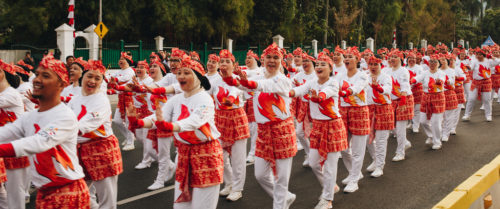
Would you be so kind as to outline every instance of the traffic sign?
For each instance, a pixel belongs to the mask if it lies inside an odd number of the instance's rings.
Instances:
[[[94,31],[101,39],[107,34],[108,30],[108,29],[104,24],[103,22],[99,22],[99,24],[97,26],[94,30]]]

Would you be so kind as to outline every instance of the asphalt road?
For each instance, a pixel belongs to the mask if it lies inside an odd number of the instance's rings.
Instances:
[[[363,170],[364,178],[359,183],[360,188],[356,193],[346,194],[340,192],[335,195],[334,208],[339,209],[345,208],[368,209],[411,209],[430,208],[481,167],[489,162],[500,153],[500,105],[496,102],[493,106],[493,122],[485,122],[483,111],[476,107],[470,122],[460,122],[457,128],[457,135],[451,136],[449,142],[444,142],[441,150],[434,151],[424,144],[426,137],[422,130],[416,134],[408,130],[408,138],[414,146],[406,152],[406,160],[399,162],[391,162],[396,148],[396,139],[391,137],[388,144],[388,153],[383,176],[378,178],[369,178],[369,173],[364,170],[371,161],[366,153]],[[147,190],[148,186],[153,183],[157,170],[156,162],[149,168],[142,170],[135,170],[134,166],[141,161],[142,147],[136,140],[136,150],[123,152],[124,172],[119,176],[118,209],[160,209],[173,207],[173,188],[168,186],[173,185],[173,179],[166,183],[167,187],[156,194]],[[321,187],[310,169],[301,167],[304,156],[303,151],[299,151],[293,161],[293,165],[289,188],[291,192],[297,194],[297,198],[291,208],[296,209],[314,208],[321,193]],[[242,198],[236,202],[228,202],[223,198],[219,198],[218,209],[251,209],[256,208],[263,209],[272,208],[272,199],[260,187],[255,179],[253,165],[247,165],[247,176]],[[341,160],[338,165],[338,183],[347,176],[347,172]],[[31,202],[26,208],[34,208],[35,194],[32,194]],[[116,130],[115,133],[121,141],[123,138]]]

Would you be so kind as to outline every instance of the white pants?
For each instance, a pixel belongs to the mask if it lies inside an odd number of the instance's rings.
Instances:
[[[420,114],[421,114],[420,110],[421,104],[415,104],[414,109],[414,116],[412,120],[412,129],[414,130],[418,130],[420,126]]]
[[[344,161],[344,162],[349,161],[351,162],[345,163],[345,164],[350,166],[349,174],[348,178],[349,178],[351,182],[353,182],[357,183],[360,177],[365,153],[368,135],[352,135],[350,138],[351,149],[351,153],[350,154],[348,150],[341,151],[342,157]]]
[[[174,199],[174,203],[173,208],[176,209],[216,209],[219,197],[220,184],[213,186],[201,188],[192,188],[191,193],[192,191],[192,200],[188,202],[175,203],[175,200],[181,195],[181,191],[179,187],[179,182],[175,181]]]
[[[408,140],[407,141],[406,134],[407,136],[406,127],[408,122],[407,120],[403,120],[401,121],[396,121],[395,129],[394,129],[396,134],[397,142],[396,154],[402,155],[405,156],[405,146]]]
[[[30,185],[30,182],[28,176],[28,167],[25,168],[11,169],[6,169],[7,179],[9,180],[5,182],[5,186],[7,193],[7,200],[9,209],[25,209],[26,192]]]
[[[231,147],[231,155],[225,150],[223,151],[224,163],[224,177],[223,175],[225,186],[232,186],[231,192],[239,192],[243,191],[246,175],[246,145],[247,139],[243,139],[241,140],[237,140]]]
[[[387,146],[388,140],[390,134],[390,130],[375,130],[375,137],[370,145],[367,142],[367,148],[374,161],[376,167],[382,169],[384,168],[387,150]],[[366,140],[369,141],[369,139]]]
[[[110,176],[98,181],[93,181],[87,182],[88,184],[89,190],[93,193],[94,190],[95,192],[96,197],[97,195],[98,201],[99,209],[116,209],[117,207],[117,199],[118,185],[117,183],[118,179],[118,175],[114,175],[116,176]],[[95,205],[95,203],[91,203],[91,205]],[[93,187],[96,189],[91,189],[91,187]],[[94,196],[94,194],[90,194],[92,195],[90,196]],[[93,198],[91,198],[92,202]]]
[[[122,119],[118,108],[116,108],[114,116],[112,121],[116,126],[121,133],[125,138],[126,142],[126,144],[133,144],[134,142],[134,138],[133,133],[129,130],[128,129],[128,121],[125,117],[125,120]]]
[[[306,155],[308,155],[310,150],[310,141],[305,136],[304,126],[304,122],[297,122],[296,129],[296,136],[299,141],[301,144],[303,148]]]
[[[492,102],[491,104],[492,95],[491,97],[492,92],[482,92],[481,95],[481,99],[484,106],[485,117],[491,117],[492,115]],[[477,99],[478,91],[476,87],[472,92],[471,90],[468,96],[468,101],[466,105],[465,116],[470,116],[474,107],[475,103]]]
[[[464,83],[464,95],[467,103],[468,99],[469,101],[468,97],[470,93],[471,83],[471,82],[467,83]]]
[[[258,131],[257,133],[258,126],[256,122],[251,122],[249,123],[250,139],[250,150],[248,154],[250,156],[255,156],[255,154],[256,140],[258,136]]]
[[[156,179],[156,181],[163,182],[167,181],[168,174],[175,171],[176,164],[171,160],[171,146],[173,141],[173,137],[168,137],[164,138],[158,138],[158,173]]]
[[[426,115],[424,112],[421,116],[421,121],[420,119],[423,128],[427,136],[427,137],[432,138],[432,141],[433,145],[441,145],[442,124],[443,118],[444,113],[433,113],[430,120],[428,120]]]
[[[8,208],[7,197],[7,191],[6,191],[4,183],[0,183],[0,209],[10,209]]]
[[[158,154],[154,148],[153,147],[153,141],[149,139],[147,139],[147,134],[149,130],[150,129],[142,128],[140,129],[136,129],[136,139],[142,142],[143,146],[143,157],[142,162],[146,163],[150,163],[158,160]]]
[[[327,154],[327,158],[325,161],[323,166],[320,165],[321,158],[317,149],[311,149],[309,156],[309,162],[313,172],[322,186],[323,187],[321,197],[327,200],[333,201],[334,197],[334,190],[336,183],[337,175],[338,161],[340,156],[340,152],[331,152]]]
[[[272,176],[273,174],[271,166],[269,162],[259,157],[256,157],[254,166],[255,170],[255,176],[257,181],[261,186],[273,199],[273,209],[284,209],[286,206],[286,202],[287,198],[293,194],[288,191],[288,186],[290,178],[292,163],[292,157],[284,159],[277,159],[275,163],[276,163],[276,176]]]
[[[443,137],[449,138],[450,134],[452,130],[455,130],[456,124],[456,117],[458,117],[457,114],[458,116],[460,112],[460,108],[458,108],[451,110],[447,110],[444,112],[443,119],[443,128],[442,137],[445,138]],[[458,111],[458,115],[457,113]]]

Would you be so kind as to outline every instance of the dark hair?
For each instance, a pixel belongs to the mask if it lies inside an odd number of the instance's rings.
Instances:
[[[192,70],[200,81],[200,86],[204,88],[205,90],[209,90],[211,87],[211,85],[207,77],[202,75],[198,72],[194,70]]]
[[[257,66],[258,67],[262,66],[261,65],[261,62],[258,60],[256,60]]]
[[[29,74],[28,75],[21,73],[17,72],[17,74],[21,79],[24,82],[28,82],[29,80]],[[29,73],[31,71],[27,68],[27,67],[19,65],[16,65],[20,67],[25,71]]]
[[[11,74],[5,71],[4,70],[5,77],[7,81],[11,87],[16,88],[20,85],[20,80],[19,76]]]
[[[70,55],[66,57],[66,61],[67,60],[70,58],[76,58],[72,55]]]

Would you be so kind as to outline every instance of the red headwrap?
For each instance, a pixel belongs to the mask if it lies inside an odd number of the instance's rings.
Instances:
[[[146,60],[142,60],[144,61],[139,61],[137,65],[137,67],[141,66],[141,65],[145,67],[148,72],[149,70],[149,65]]]
[[[66,68],[64,63],[62,61],[55,59],[51,53],[47,54],[49,55],[44,56],[44,57],[39,64],[39,66],[41,66],[47,69],[54,71],[61,79],[65,84],[65,85],[69,85],[69,76]]]
[[[293,58],[293,54],[289,53],[286,55],[287,60],[288,59],[289,59]]]
[[[122,57],[127,60],[131,62],[132,63],[133,63],[132,56],[127,54],[126,52],[121,52],[121,57]]]
[[[368,48],[366,49],[362,52],[362,55],[368,54],[373,55],[373,52]]]
[[[34,68],[33,66],[25,63],[24,60],[19,60],[17,63],[18,65],[23,66],[31,70],[35,69]]]
[[[354,55],[359,61],[360,57],[360,54],[357,47],[355,46],[351,47],[350,47],[346,50],[345,55],[350,54]]]
[[[4,62],[0,59],[0,69],[12,75],[16,75],[16,68],[15,70],[14,65],[8,64]]]
[[[96,71],[101,74],[105,76],[106,68],[102,63],[102,61],[98,60],[89,60],[88,62],[87,69],[90,70]]]
[[[88,68],[87,64],[88,66],[88,62],[82,59],[84,58],[80,57],[76,59],[75,58],[74,63],[78,63],[82,68],[82,70],[86,70]]]
[[[183,57],[186,53],[183,51],[177,48],[172,48],[171,58],[175,57],[180,59],[184,58]]]
[[[254,59],[258,61],[259,59],[258,55],[256,54],[251,50],[248,51],[246,56],[249,57],[253,57]]]
[[[430,60],[437,60],[441,57],[437,54],[434,54],[430,55]]]
[[[159,56],[154,52],[151,52],[150,56],[151,57],[149,58],[154,57],[153,62],[158,61],[160,61],[161,60]]]
[[[263,55],[267,55],[272,54],[277,55],[281,58],[283,58],[283,55],[280,49],[276,43],[274,43],[270,45],[263,51]]]
[[[378,58],[374,57],[376,56],[371,56],[368,61],[368,63],[374,63],[381,64],[382,62],[382,60]]]
[[[191,59],[191,57],[187,56],[183,58],[181,64],[181,68],[188,68],[193,70],[199,73],[204,76],[205,74],[204,68],[203,67],[200,63],[196,61]]]
[[[305,60],[306,59],[311,61],[314,62],[316,61],[315,58],[304,52],[302,54],[302,59]]]
[[[190,54],[191,57],[194,57],[198,59],[199,61],[200,59],[200,58],[199,54],[195,51],[191,51]]]
[[[221,59],[224,58],[230,59],[233,63],[235,62],[235,58],[233,54],[228,50],[226,49],[224,49],[220,51],[219,56]]]
[[[216,62],[220,62],[220,57],[215,54],[211,54],[208,56],[208,60],[211,60]]]
[[[412,52],[408,53],[407,57],[409,58],[412,57],[416,58],[416,54]]]
[[[402,52],[397,49],[392,50],[391,52],[389,52],[388,56],[390,57],[394,55],[395,55],[401,59],[405,58],[404,57],[403,52]]]
[[[302,56],[303,50],[299,47],[297,48],[293,51],[293,55],[296,56]]]
[[[334,53],[339,53],[345,55],[346,51],[341,48],[337,45],[334,51]]]
[[[320,52],[318,55],[318,56],[317,60],[319,61],[323,61],[328,63],[330,66],[331,67],[333,68],[334,64],[332,60],[328,55],[328,54],[324,52]]]

